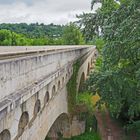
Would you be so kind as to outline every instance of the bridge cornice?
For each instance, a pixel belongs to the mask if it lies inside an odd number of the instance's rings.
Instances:
[[[8,59],[15,58],[19,59],[21,57],[25,58],[26,57],[35,57],[37,55],[39,56],[52,54],[59,53],[67,52],[71,51],[87,49],[87,48],[91,49],[94,47],[92,46],[46,46],[34,47],[26,46],[28,47],[23,46],[13,47],[7,47],[9,46],[4,47],[0,46],[0,60],[4,60]]]

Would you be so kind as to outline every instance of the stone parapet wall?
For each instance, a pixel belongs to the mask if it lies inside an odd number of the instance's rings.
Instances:
[[[81,56],[89,51],[90,51],[91,48],[88,47],[84,48],[76,48],[65,50],[60,51],[45,52],[41,52],[26,56],[26,52],[22,57],[19,57],[16,53],[17,57],[9,59],[11,58],[0,60],[0,101],[1,101],[7,96],[17,91],[27,87],[32,84],[37,82],[39,80],[46,76],[47,76],[53,73],[59,69],[63,67],[70,62],[74,61],[75,60]]]

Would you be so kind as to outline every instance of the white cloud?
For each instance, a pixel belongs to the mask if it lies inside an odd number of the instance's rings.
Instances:
[[[75,15],[84,12],[90,12],[90,0],[0,0],[0,23],[21,23],[19,22],[33,23],[35,22],[48,24],[50,23],[61,24],[65,24],[71,21],[74,21],[75,19]]]

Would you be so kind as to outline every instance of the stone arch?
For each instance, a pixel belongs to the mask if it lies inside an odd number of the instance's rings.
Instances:
[[[11,140],[11,135],[8,129],[3,130],[0,134],[0,140]]]
[[[84,72],[83,72],[80,79],[80,82],[78,91],[81,92],[83,91],[84,87],[84,83],[86,79],[85,74]]]
[[[87,72],[87,77],[90,73],[90,63],[88,63]]]
[[[44,100],[44,104],[45,106],[48,102],[50,97],[49,98],[49,93],[48,90],[45,94]]]
[[[56,88],[55,85],[53,85],[52,90],[52,98],[54,96],[56,92]]]
[[[29,121],[29,116],[28,112],[23,112],[20,118],[18,126],[18,137],[20,137],[23,133],[25,129],[25,128],[27,125]]]
[[[59,79],[58,84],[58,91],[61,87],[61,83]]]
[[[54,122],[49,131],[47,137],[52,138],[50,139],[55,139],[61,137],[61,136],[66,138],[67,137],[69,137],[70,136],[70,133],[69,134],[69,136],[68,136],[68,132],[69,132],[71,132],[70,131],[69,118],[67,114],[65,113],[63,113],[59,115]]]
[[[39,99],[37,99],[36,103],[35,101],[34,112],[34,116],[35,118],[41,109],[41,103]]]

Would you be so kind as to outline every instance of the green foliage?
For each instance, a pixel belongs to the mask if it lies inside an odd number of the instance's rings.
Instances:
[[[1,45],[6,46],[23,46],[28,45],[28,46],[47,45],[62,45],[63,43],[63,42],[62,38],[50,38],[48,37],[44,38],[46,37],[38,38],[28,38],[25,36],[21,34],[18,34],[9,30],[2,29],[4,30],[0,30],[0,45],[3,46]]]
[[[84,44],[84,40],[82,36],[82,32],[81,34],[80,30],[75,24],[71,23],[70,24],[66,26],[64,30],[63,37],[64,44],[69,45],[80,45]]]
[[[78,21],[76,22],[81,28],[83,34],[86,41],[86,43],[91,42],[92,42],[92,41],[96,35],[99,31],[98,30],[98,26],[94,23],[96,23],[96,14],[90,13],[82,13],[84,14],[77,15]]]
[[[28,24],[30,25],[23,23],[19,24],[0,24],[0,45],[2,45],[7,46],[5,45],[12,46],[20,46],[29,45],[33,46],[40,45],[75,45],[84,44],[84,41],[81,33],[79,29],[75,25],[71,23],[69,26],[65,26],[50,24],[51,25],[37,24]],[[63,35],[63,39],[62,37]],[[65,28],[65,31],[64,29]]]
[[[94,93],[98,92],[101,97],[100,103],[105,103],[108,108],[113,116],[121,118],[125,123],[130,124],[129,127],[132,125],[133,126],[140,130],[140,127],[135,127],[137,126],[133,124],[138,124],[138,120],[140,119],[140,95],[139,97],[140,89],[140,45],[139,47],[140,37],[140,7],[139,0],[135,0],[131,1],[126,0],[120,1],[120,4],[118,4],[113,0],[101,0],[102,6],[101,8],[97,10],[97,13],[95,13],[97,21],[94,26],[100,26],[101,30],[101,35],[104,40],[105,45],[100,51],[99,58],[96,63],[96,70],[91,76],[88,82],[88,89]],[[96,2],[94,0],[93,4]]]
[[[57,38],[61,37],[63,33],[63,30],[65,26],[51,24],[47,25],[35,23],[28,24],[24,23],[16,24],[18,23],[14,24],[10,24],[2,23],[4,24],[0,24],[0,29],[5,29],[9,30],[18,34],[22,34],[28,37],[29,38],[42,38],[46,37]]]
[[[78,103],[81,104],[83,104],[87,107],[88,111],[89,112],[93,114],[94,108],[92,96],[94,96],[92,94],[85,92],[81,93],[79,93],[78,96],[77,100],[78,98]]]
[[[12,36],[10,31],[6,30],[0,30],[0,45],[9,45],[7,44],[11,45],[12,43]]]
[[[22,45],[20,46],[24,45],[28,45],[30,42],[30,40],[29,40],[25,37],[23,35],[17,34],[11,31],[7,30],[3,29],[5,30],[0,30],[0,45],[7,46],[12,45],[10,46]]]
[[[68,98],[68,110],[71,116],[72,116],[75,114],[76,100],[77,102],[76,96],[77,98],[77,83],[76,83],[78,72],[80,65],[80,63],[78,59],[77,61],[73,66],[73,73],[68,83],[67,84]]]
[[[83,120],[86,122],[85,127],[85,132],[97,132],[97,126],[98,128],[97,124],[97,120],[93,112],[84,112],[80,114],[80,117],[82,116],[82,119],[81,118],[79,119]]]
[[[100,54],[101,54],[103,48],[105,43],[103,39],[104,38],[95,38],[95,44],[97,49]]]
[[[48,44],[48,42],[47,38],[35,38],[37,39],[32,39],[32,45],[34,46],[39,45],[43,45]]]
[[[140,111],[140,103],[139,101],[140,99],[138,95],[140,87],[139,86],[139,81],[137,75],[138,72],[139,74],[140,66],[140,61],[139,40],[139,36],[140,30],[139,25],[139,18],[137,8],[138,10],[138,5],[136,0],[135,0],[129,4],[131,5],[126,5],[120,6],[120,8],[114,12],[113,12],[111,17],[109,18],[104,27],[104,39],[106,40],[106,44],[103,51],[103,59],[102,70],[99,74],[102,78],[97,77],[102,81],[97,81],[99,86],[102,82],[102,87],[105,87],[101,89],[100,93],[106,95],[104,99],[110,103],[111,103],[109,106],[112,112],[116,113],[116,115],[119,115],[121,111],[124,111],[124,109],[127,109],[127,115],[128,119],[132,120],[136,118],[135,117],[139,115]],[[106,97],[110,94],[112,96],[108,97]],[[103,85],[103,81],[105,81],[104,86]],[[114,31],[111,30],[114,29]],[[111,99],[109,98],[112,97]]]
[[[94,70],[94,72],[98,72],[101,71],[101,67],[103,60],[102,56],[99,56],[96,60]]]
[[[97,3],[101,3],[102,5],[102,7],[97,10],[96,13],[85,13],[78,15],[77,16],[78,20],[77,22],[80,26],[86,40],[86,42],[88,42],[92,40],[95,40],[93,39],[97,37],[95,36],[103,36],[104,32],[104,24],[108,18],[109,17],[110,17],[112,12],[117,9],[118,9],[120,5],[115,1],[113,0],[92,0],[91,10],[92,9],[93,9],[94,4]]]
[[[39,23],[33,24],[29,24],[29,25],[25,23],[15,24],[8,24],[2,23],[4,24],[0,24],[0,45],[9,46],[20,46],[29,45],[33,46],[40,45],[62,45],[63,43],[62,37],[64,26],[51,24],[50,25],[38,24]]]
[[[137,137],[138,138],[140,138],[140,120],[136,121],[134,123],[130,124],[129,123],[126,127],[128,137],[131,133],[136,133]],[[139,140],[140,139],[138,139],[138,140]]]
[[[100,136],[98,136],[100,135],[94,132],[88,132],[83,134],[82,135],[73,137],[69,139],[63,139],[66,140],[101,140]]]

